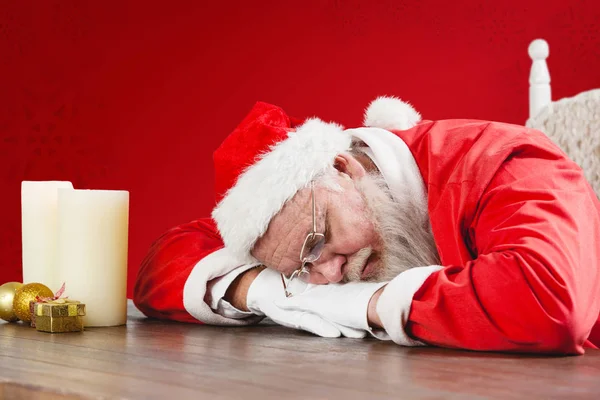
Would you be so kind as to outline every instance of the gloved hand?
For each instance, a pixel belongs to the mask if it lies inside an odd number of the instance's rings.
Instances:
[[[337,326],[343,326],[364,332],[371,331],[368,322],[367,314],[369,302],[374,293],[388,283],[351,282],[342,284],[312,285],[302,293],[290,298],[281,298],[275,303],[279,308],[291,312],[304,312],[316,316]]]
[[[288,327],[307,331],[323,337],[337,337],[342,336],[353,338],[361,338],[365,336],[366,332],[354,329],[344,326],[340,326],[333,322],[326,321],[317,314],[306,312],[302,310],[285,310],[276,305],[277,302],[286,299],[280,273],[268,268],[258,274],[248,289],[247,298],[247,306],[249,310],[255,314],[268,317],[278,324]]]

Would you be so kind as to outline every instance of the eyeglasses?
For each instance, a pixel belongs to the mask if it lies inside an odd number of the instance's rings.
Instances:
[[[288,278],[282,272],[281,276],[286,296],[289,297],[302,293],[305,289],[310,277],[310,271],[307,265],[313,263],[318,260],[322,253],[325,242],[325,234],[316,232],[316,217],[315,196],[314,183],[311,181],[312,211],[312,231],[306,237],[302,246],[300,255],[301,267],[293,272]]]

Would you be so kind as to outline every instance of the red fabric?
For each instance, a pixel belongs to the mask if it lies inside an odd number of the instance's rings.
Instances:
[[[585,180],[579,167],[569,160],[541,133],[516,126],[476,121],[453,120],[436,122],[425,122],[408,131],[396,132],[410,147],[426,183],[432,227],[444,269],[431,275],[413,298],[407,329],[414,337],[430,344],[467,349],[580,354],[592,328],[597,332],[600,309],[600,206],[597,198]],[[597,337],[590,338],[598,344]]]
[[[193,268],[200,260],[209,254],[223,247],[223,243],[218,235],[213,221],[209,219],[200,219],[195,221],[181,225],[170,230],[153,243],[148,253],[141,264],[134,288],[133,299],[136,306],[147,316],[162,319],[167,319],[185,322],[203,323],[193,317],[185,310],[183,302],[183,290],[185,283]]]
[[[260,155],[268,152],[271,146],[285,139],[292,127],[290,119],[281,108],[262,102],[257,102],[250,112],[233,132],[228,136],[214,153],[216,202],[219,202],[230,188],[234,186],[238,177],[244,170],[255,162]]]
[[[591,347],[600,348],[600,314],[592,330],[588,339],[588,343]]]

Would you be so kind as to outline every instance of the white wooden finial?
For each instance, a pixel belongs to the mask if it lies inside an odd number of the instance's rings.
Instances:
[[[549,55],[549,48],[548,44],[545,40],[541,39],[536,39],[530,43],[528,50],[529,55],[532,60],[545,60]]]
[[[529,81],[530,85],[529,92],[529,118],[532,119],[545,107],[551,104],[551,95],[550,76],[546,61],[549,54],[549,47],[547,42],[542,39],[536,39],[529,44],[528,52],[532,62]]]

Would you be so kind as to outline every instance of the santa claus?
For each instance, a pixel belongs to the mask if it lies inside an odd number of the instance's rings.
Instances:
[[[411,106],[395,98],[383,97],[372,102],[365,112],[364,127],[349,129],[314,118],[297,122],[276,106],[258,102],[241,123],[214,153],[217,203],[211,217],[175,227],[156,241],[140,267],[133,298],[139,309],[150,317],[206,324],[239,325],[255,324],[266,316],[280,324],[327,337],[363,337],[367,335],[409,346],[431,345],[474,350],[577,354],[600,343],[600,203],[580,169],[541,132],[520,126],[476,120],[423,121]]]

